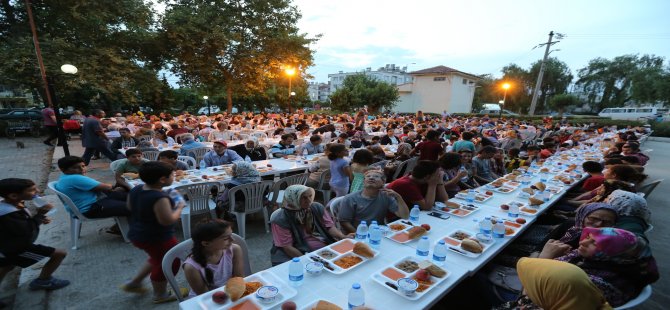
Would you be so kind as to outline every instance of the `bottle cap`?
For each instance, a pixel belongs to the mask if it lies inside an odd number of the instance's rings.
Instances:
[[[359,283],[353,283],[352,288],[355,289],[360,289],[361,287]]]
[[[291,260],[294,262],[300,262],[300,258],[296,257],[295,257]]]
[[[445,241],[444,240],[440,240],[438,243],[438,244],[443,245],[445,244]]]

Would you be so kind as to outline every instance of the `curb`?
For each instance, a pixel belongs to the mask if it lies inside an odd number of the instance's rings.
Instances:
[[[666,137],[662,137],[650,136],[647,141],[665,142],[670,142],[670,138]]]

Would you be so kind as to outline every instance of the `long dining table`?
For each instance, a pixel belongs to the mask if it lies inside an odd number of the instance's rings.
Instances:
[[[596,148],[584,148],[556,154],[545,161],[543,166],[534,165],[523,172],[524,178],[504,181],[508,192],[501,192],[490,183],[477,189],[477,196],[491,194],[485,201],[466,202],[458,196],[448,201],[475,206],[464,212],[442,211],[444,204],[436,203],[434,210],[450,215],[447,220],[428,215],[429,211],[422,211],[418,221],[411,225],[428,224],[431,228],[426,235],[430,239],[432,257],[433,246],[438,240],[448,238],[458,231],[476,234],[480,232],[479,222],[486,217],[493,217],[516,223],[500,205],[516,202],[529,204],[529,199],[522,189],[541,182],[553,190],[549,198],[540,205],[531,208],[534,212],[520,212],[519,217],[525,219],[525,224],[510,227],[514,229],[503,238],[494,238],[492,243],[486,245],[482,254],[472,257],[455,246],[449,246],[452,250],[447,251],[446,260],[442,267],[447,273],[446,279],[438,281],[427,291],[418,298],[408,298],[384,285],[384,277],[381,282],[377,280],[382,272],[406,257],[416,257],[417,239],[401,244],[390,238],[383,238],[375,258],[365,260],[358,266],[341,273],[332,273],[325,270],[319,275],[310,275],[305,273],[303,284],[297,288],[288,285],[288,262],[270,268],[249,276],[246,280],[256,280],[263,279],[262,283],[276,286],[281,294],[277,300],[270,304],[260,303],[253,294],[243,298],[235,303],[217,304],[212,301],[212,295],[223,288],[213,290],[180,303],[180,309],[241,309],[245,307],[249,309],[279,309],[282,302],[290,300],[296,303],[298,309],[310,309],[319,300],[329,301],[344,309],[348,307],[348,292],[354,282],[360,283],[365,293],[365,306],[374,309],[429,309],[463,280],[473,275],[494,258],[528,228],[572,187],[577,185],[585,176],[581,170],[581,163],[585,160],[598,160],[603,157]],[[301,256],[301,263],[306,264],[317,254],[318,250]],[[569,180],[571,184],[565,184],[564,180]]]

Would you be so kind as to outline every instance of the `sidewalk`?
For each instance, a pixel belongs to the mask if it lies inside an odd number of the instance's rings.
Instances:
[[[154,305],[151,300],[151,294],[140,296],[119,291],[118,286],[131,278],[147,258],[145,253],[128,243],[124,243],[121,237],[105,233],[103,229],[114,224],[113,219],[85,222],[82,227],[78,250],[71,250],[69,218],[55,195],[45,197],[59,209],[53,217],[53,222],[43,227],[37,242],[67,250],[68,255],[54,276],[70,280],[72,283],[66,288],[51,292],[29,290],[27,284],[38,274],[39,270],[28,268],[22,271],[13,309],[92,309],[96,308],[111,309],[174,309],[178,307],[177,302],[159,305]],[[253,273],[270,267],[269,254],[271,243],[271,235],[265,234],[261,221],[249,221],[247,228],[247,240]],[[91,161],[89,176],[104,183],[114,183],[114,178],[107,159]],[[57,168],[48,177],[49,181],[57,180],[60,175],[56,163],[59,158],[63,157],[62,148],[56,148],[53,158],[53,166]],[[78,139],[74,138],[70,143],[70,154],[78,156],[84,153]],[[181,272],[177,278],[183,286],[188,287]],[[181,230],[177,228],[177,237],[181,240]],[[145,285],[151,287],[147,278]]]

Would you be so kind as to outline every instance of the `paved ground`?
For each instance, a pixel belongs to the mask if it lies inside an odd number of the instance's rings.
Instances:
[[[64,212],[58,212],[55,216],[52,224],[43,227],[38,241],[68,250],[68,256],[55,275],[73,281],[70,287],[49,293],[29,291],[26,285],[40,270],[30,268],[23,270],[17,291],[11,290],[11,276],[2,283],[10,289],[3,288],[1,297],[10,296],[2,301],[11,300],[11,296],[16,291],[15,309],[131,309],[140,308],[163,309],[173,309],[177,307],[177,303],[156,306],[151,303],[150,296],[137,296],[124,293],[118,290],[117,286],[133,276],[137,268],[146,258],[143,252],[124,242],[121,238],[104,233],[100,230],[114,223],[111,219],[84,223],[78,250],[70,250],[69,221]],[[653,215],[655,229],[649,234],[661,274],[661,280],[655,284],[653,297],[638,309],[666,309],[670,301],[670,251],[668,247],[670,212],[666,207],[670,199],[663,194],[670,192],[670,181],[661,184],[650,197],[649,202]],[[51,160],[48,149],[37,140],[22,139],[26,142],[26,149],[18,150],[10,140],[0,138],[0,178],[13,176],[30,178],[36,180],[45,179],[45,173],[48,169],[48,165],[40,164],[46,159]],[[249,246],[252,271],[262,270],[270,266],[268,253],[271,243],[270,235],[264,233],[261,216],[248,224],[247,241]],[[649,141],[643,147],[655,149],[651,154],[652,159],[647,170],[651,180],[670,176],[670,143]],[[112,176],[106,160],[92,161],[93,170],[89,173],[94,178],[112,183]],[[79,146],[79,140],[74,140],[70,152],[75,155],[80,155],[84,152]],[[54,162],[63,155],[58,148],[53,156]],[[49,180],[56,180],[60,174],[56,171],[49,175]],[[47,197],[60,207],[55,196]],[[184,284],[183,277],[177,277]]]

